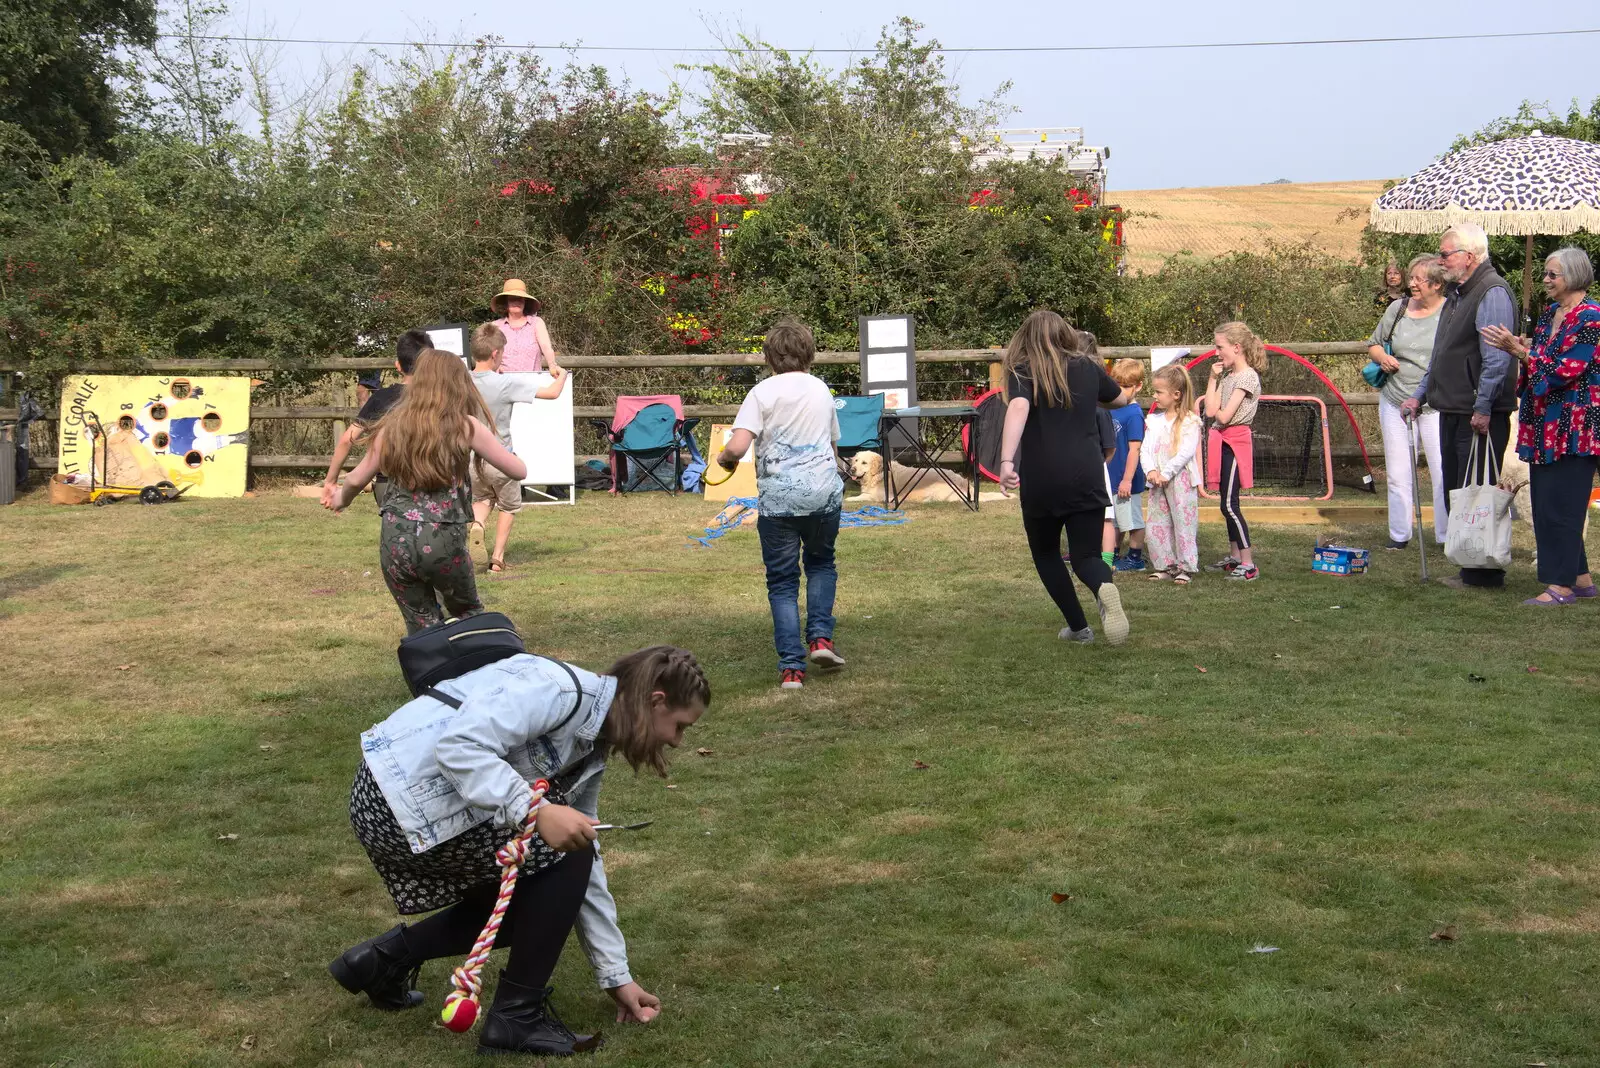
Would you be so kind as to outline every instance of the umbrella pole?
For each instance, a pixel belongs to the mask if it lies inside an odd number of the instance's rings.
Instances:
[[[1531,284],[1533,265],[1533,235],[1529,234],[1525,240],[1525,258],[1522,279],[1522,330],[1518,332],[1526,336],[1531,333]]]

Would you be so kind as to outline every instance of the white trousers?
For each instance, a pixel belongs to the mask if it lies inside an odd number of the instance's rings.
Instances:
[[[1379,411],[1388,487],[1388,516],[1390,536],[1394,541],[1407,541],[1412,537],[1416,476],[1411,460],[1409,430],[1398,406],[1392,404],[1385,398],[1380,398]],[[1433,492],[1434,522],[1437,543],[1444,544],[1447,529],[1446,492],[1442,470],[1439,413],[1429,410],[1417,418],[1418,446],[1425,454]]]

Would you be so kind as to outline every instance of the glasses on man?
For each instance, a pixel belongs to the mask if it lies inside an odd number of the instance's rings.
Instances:
[[[1448,260],[1450,257],[1463,251],[1460,249],[1454,249],[1450,250],[1438,249],[1438,255],[1441,260]]]

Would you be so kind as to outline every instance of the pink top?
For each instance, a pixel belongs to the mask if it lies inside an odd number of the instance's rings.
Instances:
[[[501,372],[534,372],[542,370],[544,361],[537,328],[542,321],[538,316],[525,317],[520,328],[512,328],[505,317],[493,322],[504,334],[507,340],[501,368]]]

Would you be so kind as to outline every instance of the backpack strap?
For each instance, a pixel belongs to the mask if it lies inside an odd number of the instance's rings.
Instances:
[[[527,655],[559,665],[568,675],[575,685],[575,700],[573,709],[567,715],[553,730],[559,730],[567,725],[578,712],[585,694],[580,681],[571,666],[565,662],[538,654],[531,653]],[[463,703],[460,699],[445,693],[433,685],[423,689],[419,695],[430,697],[454,709],[459,709]]]

